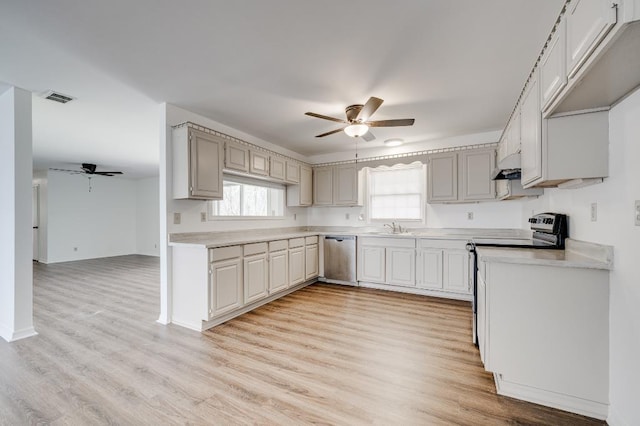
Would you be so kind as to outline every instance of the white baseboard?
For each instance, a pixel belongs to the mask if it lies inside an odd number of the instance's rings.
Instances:
[[[12,342],[37,335],[38,334],[35,330],[33,326],[28,327],[20,330],[12,330],[4,325],[0,325],[0,336],[8,342]]]
[[[545,390],[524,385],[503,380],[500,375],[494,373],[494,377],[496,388],[498,394],[566,411],[602,420],[606,420],[609,413],[609,405],[604,403],[597,402]]]

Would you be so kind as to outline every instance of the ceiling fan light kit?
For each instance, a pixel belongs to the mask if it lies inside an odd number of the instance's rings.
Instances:
[[[355,124],[352,124],[344,128],[344,131],[348,136],[353,137],[358,137],[362,136],[368,132],[369,130],[369,126],[365,124],[359,123]]]

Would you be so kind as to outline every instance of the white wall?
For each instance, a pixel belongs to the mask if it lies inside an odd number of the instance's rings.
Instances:
[[[570,216],[570,236],[576,239],[607,244],[614,246],[614,269],[610,275],[610,414],[608,421],[611,425],[640,425],[640,314],[640,275],[638,271],[640,234],[640,226],[634,226],[634,200],[640,200],[640,168],[638,164],[640,157],[640,91],[637,91],[611,110],[610,117],[609,177],[601,184],[574,190],[549,190],[538,200],[525,203],[522,217],[528,217],[532,210],[539,212],[547,210],[565,213]],[[590,203],[597,203],[597,222],[590,221]],[[608,342],[593,342],[602,345]],[[580,161],[578,152],[576,161]]]
[[[132,180],[112,177],[93,176],[90,181],[85,175],[72,175],[64,172],[48,171],[47,198],[48,226],[47,257],[44,262],[50,263],[131,254],[136,253],[136,186]]]
[[[160,218],[159,211],[159,177],[136,180],[136,253],[146,255],[155,256],[159,256],[159,240],[160,236],[159,225]]]

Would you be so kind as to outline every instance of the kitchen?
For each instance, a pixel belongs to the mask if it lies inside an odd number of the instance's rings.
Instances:
[[[613,408],[618,407],[623,411],[619,424],[633,424],[632,400],[637,393],[632,374],[621,373],[616,366],[624,366],[625,371],[632,366],[637,346],[637,321],[630,301],[637,300],[637,290],[632,284],[634,275],[631,271],[632,244],[638,232],[630,223],[634,200],[638,198],[637,189],[630,184],[637,181],[631,160],[637,152],[633,143],[637,130],[632,123],[637,110],[637,94],[633,94],[609,111],[609,170],[604,182],[578,189],[546,189],[543,196],[527,200],[468,204],[430,204],[425,205],[426,221],[420,228],[499,228],[527,230],[526,220],[534,213],[549,211],[566,213],[570,219],[570,238],[614,246],[616,251],[610,279],[611,292],[610,308],[610,397]],[[162,212],[161,226],[165,235],[174,233],[215,231],[234,227],[235,223],[201,222],[201,213],[209,214],[204,203],[174,199],[170,186],[173,177],[169,171],[173,164],[170,149],[170,127],[188,121],[283,154],[301,162],[305,162],[301,156],[289,152],[206,117],[166,103],[162,112],[161,141],[164,140],[166,169],[161,168],[161,184],[166,200],[161,200],[166,209]],[[295,207],[290,209],[292,215],[279,222],[277,227],[316,226],[360,227],[359,215],[366,214],[361,207],[315,207],[309,208]],[[442,143],[451,146],[489,145],[498,141],[501,135],[479,134],[473,137],[454,137]],[[169,322],[169,291],[162,291],[161,321]],[[346,155],[325,154],[310,163],[323,164],[343,161]],[[272,222],[263,221],[255,226],[237,225],[251,229],[273,227]],[[170,285],[168,271],[163,267],[163,286]],[[172,248],[160,246],[161,254],[165,260]],[[616,424],[614,409],[609,412],[609,424]],[[592,221],[591,206],[596,203],[596,220]],[[365,159],[368,155],[360,145],[360,158]],[[180,214],[180,224],[176,224],[176,213]],[[430,147],[421,150],[427,151],[441,149]],[[353,159],[354,151],[347,155]]]

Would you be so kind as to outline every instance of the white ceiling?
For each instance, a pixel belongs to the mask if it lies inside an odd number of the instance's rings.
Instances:
[[[90,2],[78,0],[0,0],[0,81],[39,93],[52,89],[78,98],[65,106],[34,96],[34,161],[39,167],[87,162],[125,171],[129,176],[157,175],[159,103],[168,102],[209,117],[216,121],[307,156],[352,150],[354,140],[341,133],[318,140],[314,136],[340,124],[304,116],[306,110],[342,118],[347,105],[364,102],[372,95],[386,100],[373,119],[416,118],[414,127],[375,129],[376,140],[366,146],[377,147],[387,138],[400,137],[411,143],[502,129],[527,76],[565,0],[532,1],[528,0],[335,0],[323,1],[277,0],[191,1],[151,0]]]

